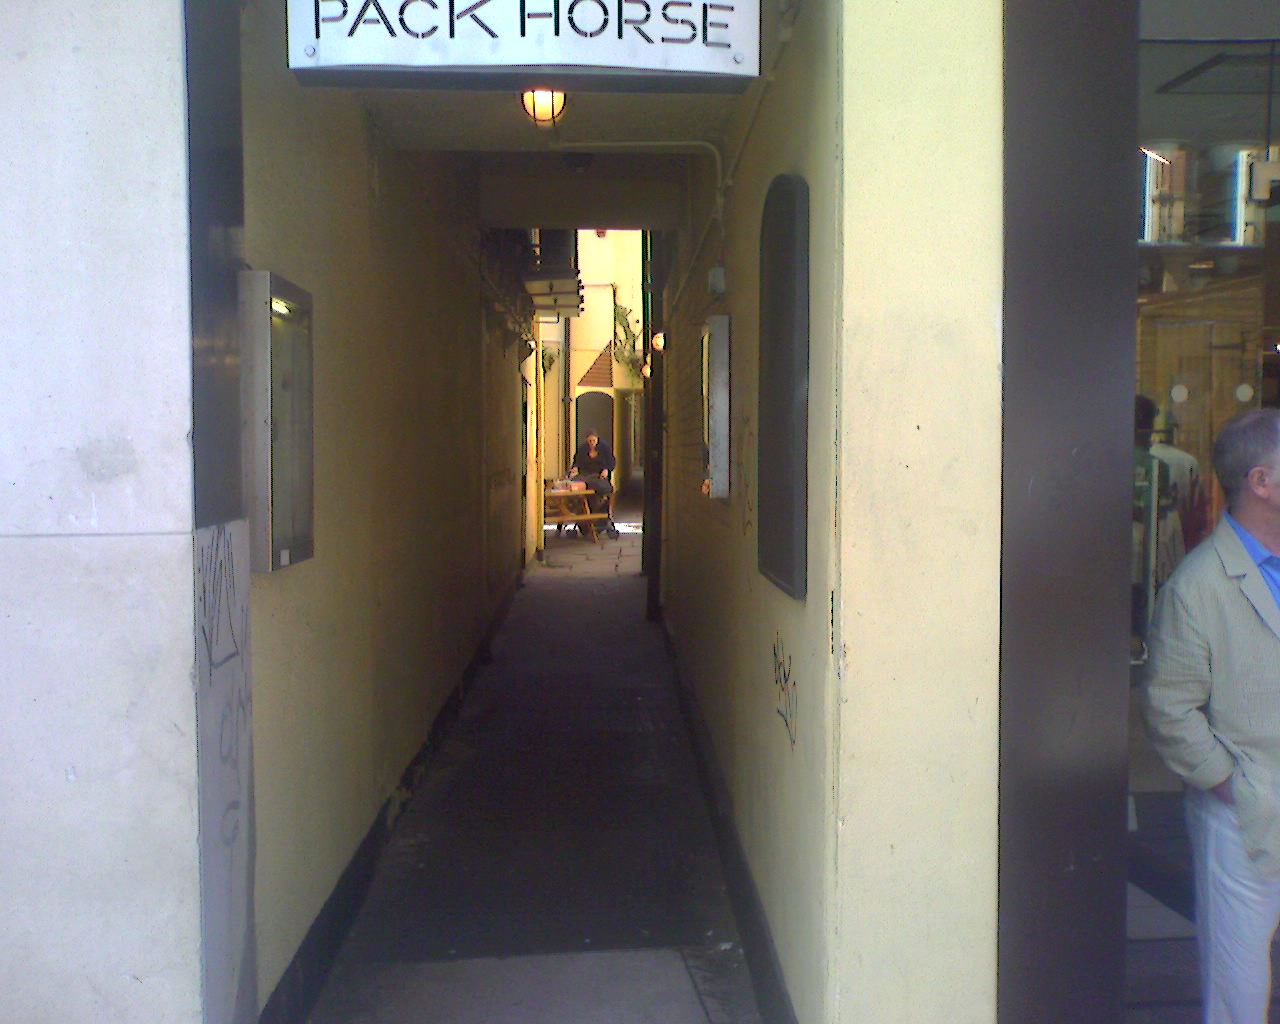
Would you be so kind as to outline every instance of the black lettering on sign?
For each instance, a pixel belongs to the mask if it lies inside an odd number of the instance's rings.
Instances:
[[[321,25],[327,23],[334,23],[343,21],[349,13],[349,8],[347,0],[315,0],[315,37],[317,41],[320,39]],[[341,4],[341,13],[336,15],[322,16],[322,3],[336,3]]]
[[[498,39],[497,35],[475,12],[491,0],[477,0],[463,10],[456,12],[456,0],[449,0],[450,21],[449,32],[449,38],[455,38],[457,23],[463,19],[468,17],[491,38]]]
[[[364,25],[373,25],[380,24],[384,26],[391,38],[395,38],[396,34],[392,25],[382,8],[378,0],[365,0],[348,33],[348,38],[353,37],[358,28]],[[366,17],[371,7],[376,11],[377,17]]]
[[[527,11],[527,0],[520,0],[521,38],[527,37],[528,22],[537,19],[552,19],[554,37],[559,37],[560,31],[560,0],[553,0],[552,11],[532,12]]]
[[[703,5],[702,30],[702,38],[704,46],[719,48],[730,48],[731,44],[727,41],[712,41],[709,35],[713,29],[729,29],[729,23],[709,20],[711,11],[731,13],[736,9],[731,5],[712,3],[707,3]]]
[[[567,18],[570,26],[577,35],[586,38],[594,38],[600,35],[607,29],[609,21],[609,12],[604,0],[572,0],[568,7]],[[575,16],[575,12],[580,5],[585,3],[597,6],[601,15],[600,23],[596,28],[588,30],[580,27]]]
[[[694,42],[698,36],[698,28],[694,21],[674,15],[680,13],[680,9],[691,10],[692,6],[691,0],[668,0],[663,4],[662,11],[663,20],[670,26],[674,27],[683,26],[688,30],[688,36],[684,38],[662,35],[662,42],[666,43],[687,44]]]
[[[654,42],[653,38],[645,32],[643,26],[649,22],[652,13],[648,0],[619,0],[618,7],[618,38],[623,40],[625,27],[631,27],[643,39],[650,44]],[[627,17],[626,10],[628,5],[637,5],[643,9],[643,15],[638,18]]]
[[[439,11],[437,3],[433,0],[405,0],[399,10],[399,22],[404,32],[413,38],[424,39],[431,37],[437,30],[438,26],[433,25],[429,28],[421,30],[416,30],[408,23],[407,12],[414,3],[424,3],[434,11]]]

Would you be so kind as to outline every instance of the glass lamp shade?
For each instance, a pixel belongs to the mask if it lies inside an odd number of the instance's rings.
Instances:
[[[566,98],[564,93],[550,90],[530,90],[524,92],[521,97],[523,109],[532,121],[540,127],[551,127],[561,119],[565,106]]]

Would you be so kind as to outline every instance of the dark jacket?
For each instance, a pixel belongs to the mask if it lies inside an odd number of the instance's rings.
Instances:
[[[612,473],[616,468],[616,459],[609,445],[602,440],[598,443],[596,456],[593,460],[588,453],[588,446],[585,442],[579,446],[572,462],[572,466],[578,469],[581,474],[585,475],[600,474],[604,469]]]

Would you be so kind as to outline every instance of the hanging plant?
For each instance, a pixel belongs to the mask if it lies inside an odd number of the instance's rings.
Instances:
[[[632,310],[618,303],[615,297],[614,308],[614,334],[610,344],[612,359],[623,365],[635,376],[639,376],[644,362],[644,354],[639,343],[640,339],[631,322]],[[615,283],[613,287],[616,296],[617,287]]]

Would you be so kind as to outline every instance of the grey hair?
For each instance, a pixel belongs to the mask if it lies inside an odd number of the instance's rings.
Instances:
[[[1280,409],[1265,408],[1248,411],[1233,418],[1220,431],[1213,447],[1213,466],[1230,506],[1234,506],[1236,499],[1252,469],[1266,463],[1280,452]]]

